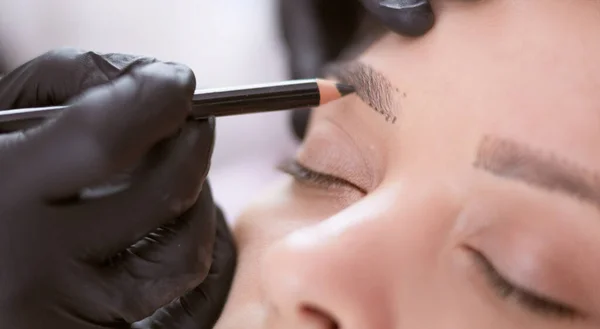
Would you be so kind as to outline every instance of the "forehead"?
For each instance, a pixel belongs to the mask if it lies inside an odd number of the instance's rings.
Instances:
[[[441,15],[435,29],[423,39],[409,40],[390,34],[377,43],[362,56],[361,60],[381,71],[396,85],[407,94],[407,98],[400,100],[403,110],[400,130],[407,134],[456,143],[457,135],[473,143],[483,135],[494,134],[526,142],[564,156],[588,166],[600,169],[600,61],[596,60],[600,52],[600,19],[598,2],[585,2],[580,6],[571,6],[564,1],[555,0],[518,2],[497,0],[472,8],[463,7],[451,8]]]

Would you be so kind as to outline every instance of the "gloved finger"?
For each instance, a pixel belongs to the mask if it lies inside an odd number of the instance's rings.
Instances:
[[[161,226],[123,252],[110,263],[89,263],[81,268],[86,269],[86,281],[91,283],[89,289],[78,288],[71,292],[74,296],[74,300],[85,302],[86,314],[89,320],[109,328],[123,328],[125,323],[130,324],[148,317],[156,310],[192,289],[205,278],[211,263],[216,231],[215,210],[208,184],[203,190],[198,200],[190,209],[175,220]]]
[[[208,184],[206,184],[196,204],[173,224],[165,225],[128,249],[114,269],[108,280],[121,292],[117,299],[123,302],[122,309],[126,312],[121,315],[127,323],[133,323],[151,315],[154,311],[186,293],[202,282],[206,277],[212,262],[212,256],[216,233],[216,216],[214,204]]]
[[[195,79],[191,70],[179,65],[163,63],[153,63],[135,69],[129,74],[115,80],[110,84],[94,88],[86,93],[54,121],[27,132],[23,142],[15,144],[8,154],[3,154],[4,165],[9,166],[22,184],[28,185],[30,191],[41,191],[44,198],[52,200],[76,195],[81,189],[106,181],[113,175],[136,165],[154,144],[177,131],[191,111],[191,100],[195,87]]]
[[[397,33],[405,36],[414,37],[421,36],[428,32],[433,27],[435,19],[433,11],[429,0],[361,0],[364,6],[382,21],[388,28]]]
[[[89,88],[106,83],[118,77],[131,68],[138,65],[151,63],[156,61],[155,59],[131,55],[119,54],[102,54],[94,52],[65,48],[51,51],[27,62],[9,73],[0,80],[0,110],[15,108],[42,106],[60,105]]]
[[[300,142],[304,139],[307,129],[312,110],[310,109],[298,109],[291,111],[291,118],[292,128],[295,136]]]
[[[221,313],[228,296],[234,276],[237,260],[236,249],[232,235],[221,212],[217,209],[217,233],[215,245],[213,249],[213,259],[209,274],[203,282],[193,290],[157,311],[153,315],[138,323],[134,324],[132,328],[143,329],[208,329],[213,328]]]
[[[38,126],[44,123],[47,120],[43,118],[33,118],[31,119],[24,119],[13,121],[0,123],[0,134],[4,134],[11,133],[16,131],[20,131],[32,128],[33,127]]]
[[[299,79],[313,77],[317,76],[318,70],[326,60],[325,40],[323,35],[324,31],[319,20],[318,9],[317,4],[319,0],[281,0],[279,4],[281,26],[284,39],[290,52],[290,65],[292,78]]]
[[[66,213],[68,217],[85,216],[89,220],[72,223],[66,228],[68,234],[75,243],[72,250],[82,250],[81,259],[97,262],[102,262],[125,250],[157,228],[177,218],[191,207],[197,199],[209,170],[214,141],[214,119],[187,121],[180,133],[150,153],[141,169],[134,173],[128,188],[123,191],[98,199],[86,201],[70,207]],[[210,232],[208,225],[205,230]],[[209,221],[203,224],[211,225]]]
[[[319,76],[322,66],[337,57],[353,37],[364,15],[364,10],[357,1],[337,0],[280,0],[280,19],[284,40],[290,53],[290,67],[293,78],[313,78]]]
[[[94,319],[105,324],[119,318],[131,322],[142,319],[199,283],[205,275],[210,265],[210,255],[215,233],[214,206],[208,185],[204,181],[208,170],[214,135],[214,120],[187,121],[178,135],[164,142],[150,153],[141,169],[133,173],[129,188],[121,192],[102,198],[82,202],[68,207],[64,213],[67,218],[78,218],[85,215],[87,220],[77,221],[64,226],[65,234],[74,244],[67,247],[80,252],[76,257],[98,269],[105,290],[94,294],[92,298],[84,294],[79,299],[88,300],[92,299],[100,305],[113,305],[114,309],[109,312],[114,318]]]

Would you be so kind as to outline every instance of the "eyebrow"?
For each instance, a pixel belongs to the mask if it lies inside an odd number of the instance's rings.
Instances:
[[[332,76],[340,82],[354,86],[358,97],[385,118],[386,122],[391,122],[393,125],[397,120],[397,116],[400,106],[395,96],[400,92],[384,75],[367,65],[357,61],[351,61],[349,62],[335,62],[328,65],[323,70],[326,75]]]
[[[485,170],[499,177],[521,181],[538,188],[553,192],[558,192],[594,205],[600,209],[600,180],[598,175],[583,167],[549,152],[540,151],[515,141],[486,135],[480,144],[474,166],[479,169]]]

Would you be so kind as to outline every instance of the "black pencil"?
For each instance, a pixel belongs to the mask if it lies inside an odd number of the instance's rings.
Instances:
[[[268,112],[323,105],[354,92],[354,87],[328,80],[312,79],[310,80],[296,80],[267,84],[215,89],[197,90],[193,96],[192,107],[192,117],[199,118],[215,117]],[[0,111],[0,123],[37,119],[52,117],[69,106],[53,106],[51,107],[44,107],[15,109]]]

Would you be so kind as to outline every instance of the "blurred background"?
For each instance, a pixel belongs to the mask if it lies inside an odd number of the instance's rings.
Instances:
[[[102,52],[115,52],[149,56],[164,60],[187,64],[196,74],[198,88],[208,88],[279,81],[291,78],[312,78],[318,76],[324,63],[343,55],[352,56],[377,36],[380,30],[378,21],[366,14],[358,0],[231,0],[227,1],[191,0],[0,0],[0,73],[11,69],[49,50],[62,47],[71,47]],[[308,119],[308,109],[284,112],[219,118],[217,122],[216,142],[211,170],[209,176],[215,199],[229,219],[235,218],[246,205],[268,184],[282,174],[275,169],[277,165],[293,156]]]
[[[277,0],[238,0],[220,1],[198,0],[88,0],[84,1],[62,0],[0,0],[0,64],[7,68],[12,68],[51,49],[61,47],[73,47],[103,52],[115,52],[148,55],[161,59],[184,63],[195,71],[198,88],[279,81],[289,77],[286,51],[282,45],[277,13]],[[217,121],[217,140],[211,170],[209,177],[216,201],[222,206],[228,218],[235,217],[250,199],[280,174],[274,169],[279,162],[293,155],[297,143],[289,126],[289,113],[278,113],[222,118]]]

